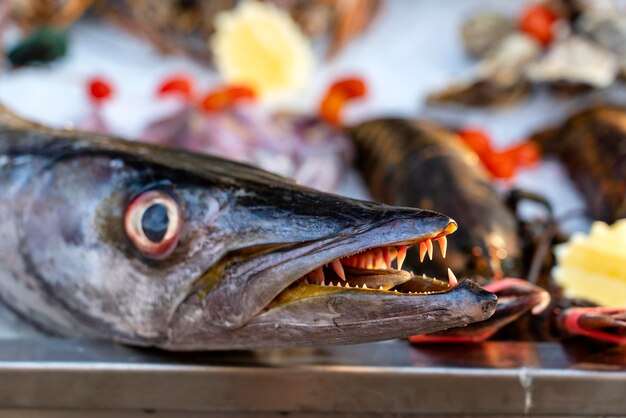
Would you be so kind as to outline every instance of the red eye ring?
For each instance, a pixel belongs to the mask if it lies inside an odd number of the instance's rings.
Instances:
[[[137,250],[147,257],[158,260],[163,259],[170,255],[177,246],[183,222],[182,212],[178,203],[171,195],[162,191],[152,190],[143,193],[133,199],[126,209],[124,216],[124,225],[126,234]]]

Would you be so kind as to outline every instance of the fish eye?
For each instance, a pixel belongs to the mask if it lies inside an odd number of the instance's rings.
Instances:
[[[141,194],[132,200],[126,209],[124,217],[124,225],[126,234],[138,251],[147,257],[154,259],[163,259],[170,255],[177,246],[183,221],[180,207],[177,201],[168,193],[156,190],[151,190]]]

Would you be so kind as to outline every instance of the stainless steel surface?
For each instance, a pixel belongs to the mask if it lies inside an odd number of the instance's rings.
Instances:
[[[0,417],[63,416],[74,417],[140,416],[148,412],[163,416],[199,416],[203,413],[216,412],[232,417],[254,412],[260,416],[319,416],[372,416],[378,414],[526,415],[626,415],[626,350],[615,348],[595,351],[555,344],[499,343],[461,346],[433,346],[416,349],[402,341],[312,350],[271,350],[251,352],[227,352],[175,354],[96,342],[47,339],[20,339],[16,340],[0,340]]]

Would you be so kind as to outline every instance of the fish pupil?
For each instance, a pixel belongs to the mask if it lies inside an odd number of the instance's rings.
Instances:
[[[169,219],[166,207],[162,204],[157,203],[150,206],[144,213],[141,220],[141,226],[145,235],[152,243],[160,243],[166,235],[169,223]]]

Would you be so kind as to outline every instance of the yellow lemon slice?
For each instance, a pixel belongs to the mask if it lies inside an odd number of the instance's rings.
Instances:
[[[228,83],[245,85],[252,88],[260,95],[277,95],[295,92],[307,84],[310,78],[314,61],[312,48],[308,40],[289,14],[271,5],[254,1],[245,1],[233,10],[222,12],[216,17],[216,31],[212,39],[212,45],[217,69]]]
[[[554,271],[555,281],[564,288],[566,296],[584,298],[604,306],[619,307],[626,307],[626,218],[610,226],[602,222],[595,222],[587,235],[577,234],[568,242],[557,247],[556,252],[558,265]]]

